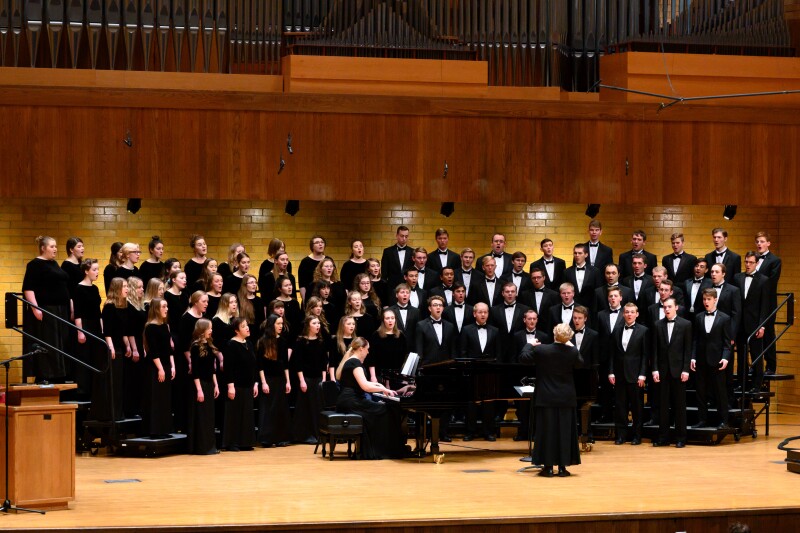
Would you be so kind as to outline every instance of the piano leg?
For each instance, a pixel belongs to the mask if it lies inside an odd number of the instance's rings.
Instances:
[[[431,444],[431,453],[435,455],[439,453],[439,447],[438,440],[439,442],[440,419],[438,416],[431,416],[431,436],[430,440]]]

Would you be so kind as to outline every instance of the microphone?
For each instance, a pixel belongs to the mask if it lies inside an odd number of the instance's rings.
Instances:
[[[31,355],[35,355],[44,354],[48,353],[48,350],[44,347],[37,343],[35,343],[30,347],[32,348]]]

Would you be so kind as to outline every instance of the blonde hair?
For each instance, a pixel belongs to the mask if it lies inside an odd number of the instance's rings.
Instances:
[[[123,278],[115,277],[110,282],[106,300],[105,305],[113,304],[115,307],[122,308],[127,308],[128,302],[126,298],[122,296],[122,291],[123,285],[127,285],[127,281]]]
[[[129,255],[136,250],[140,250],[140,246],[135,243],[127,242],[120,248],[119,253],[122,257],[123,262],[127,260]]]
[[[569,341],[574,335],[572,328],[566,323],[560,323],[555,326],[553,330],[554,336],[554,341],[561,343],[565,343]]]
[[[160,298],[159,293],[159,289],[160,287],[166,290],[164,283],[161,279],[157,278],[153,278],[148,281],[145,291],[143,302],[146,304],[157,298]]]
[[[313,276],[313,283],[323,279],[322,270],[322,266],[329,260],[333,266],[333,268],[330,280],[332,282],[336,282],[340,281],[339,279],[338,272],[335,261],[331,257],[327,256],[319,262],[314,271]]]
[[[367,273],[360,273],[355,276],[354,280],[353,291],[357,291],[361,294],[363,300],[364,293],[360,291],[359,285],[362,279],[367,279],[370,283],[370,289],[367,294],[368,298],[373,302],[378,309],[382,308],[381,307],[381,302],[375,291],[373,286],[372,281]]]
[[[348,350],[343,341],[344,331],[344,326],[347,320],[351,320],[355,323],[355,319],[351,316],[345,316],[340,319],[336,335],[336,343],[339,354],[343,354]],[[355,334],[355,327],[354,332]]]
[[[347,360],[354,356],[354,352],[364,347],[368,347],[369,345],[368,341],[362,337],[358,337],[353,339],[348,350],[345,352],[343,357],[336,369],[335,376],[337,380],[341,380],[342,369]]]
[[[214,318],[219,318],[224,324],[229,324],[232,318],[238,317],[238,306],[236,312],[232,315],[229,309],[231,300],[234,300],[238,302],[236,295],[229,293],[222,294],[218,308]]]
[[[129,290],[127,300],[134,308],[140,311],[144,310],[144,299],[138,295],[138,288],[143,288],[143,281],[139,278],[134,276],[130,276],[127,281],[129,286]]]

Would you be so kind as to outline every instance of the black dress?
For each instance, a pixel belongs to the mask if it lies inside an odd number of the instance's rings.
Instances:
[[[125,358],[123,362],[124,369],[123,374],[123,402],[126,418],[132,418],[141,414],[141,408],[143,400],[142,384],[145,380],[146,372],[144,371],[143,358],[145,354],[143,340],[143,334],[147,318],[147,311],[137,309],[129,304],[128,309],[131,336],[135,339],[137,350],[141,359],[136,363],[132,357]]]
[[[251,332],[250,337],[257,339],[261,337],[263,324],[266,319],[266,309],[264,301],[261,297],[257,296],[249,300],[253,307],[254,317],[254,324],[249,324]]]
[[[316,260],[309,256],[307,256],[301,260],[298,271],[298,279],[299,287],[306,288],[307,294],[311,292],[311,286],[313,282],[313,278],[314,272],[321,260]]]
[[[102,339],[103,335],[101,324],[101,300],[99,289],[94,285],[85,285],[77,284],[73,290],[73,300],[74,318],[81,320],[82,328]],[[106,343],[87,337],[85,343],[76,343],[75,355],[81,361],[98,369],[105,369],[108,364],[108,349]],[[94,377],[93,372],[80,365],[75,365],[75,376],[79,391],[79,396],[91,398],[92,385]]]
[[[56,261],[36,258],[27,264],[22,286],[22,291],[33,291],[38,306],[66,321],[70,320],[70,279],[68,274],[60,268]],[[44,313],[41,321],[36,319],[30,307],[26,306],[23,325],[26,332],[60,350],[65,350],[70,334],[68,325]],[[23,359],[23,374],[26,378],[31,376],[40,381],[61,382],[67,374],[64,358],[60,353],[53,351]],[[23,338],[23,350],[27,352],[32,351],[31,347],[35,340]]]
[[[233,273],[232,275],[225,278],[224,277],[222,293],[229,293],[237,295],[241,287],[243,277],[240,277]]]
[[[232,327],[224,322],[220,318],[216,317],[212,319],[212,338],[215,347],[220,350],[223,356],[223,362],[227,360],[228,341],[232,339],[235,333]],[[225,382],[224,371],[217,368],[217,379],[220,393],[215,402],[215,422],[220,435],[223,435],[225,406],[227,397],[226,380]]]
[[[291,371],[296,374],[302,371],[307,388],[306,393],[298,389],[296,397],[296,404],[292,427],[292,437],[295,442],[313,444],[317,444],[318,432],[318,417],[323,405],[320,387],[323,373],[327,372],[328,360],[328,353],[326,344],[322,338],[311,340],[300,336],[296,341],[292,353],[290,364]]]
[[[347,291],[353,290],[355,277],[361,273],[365,273],[368,265],[367,261],[360,263],[356,263],[351,260],[348,260],[343,264],[339,273],[341,281]]]
[[[218,310],[221,299],[221,295],[219,296],[215,296],[207,293],[208,299],[208,304],[204,317],[210,320],[215,316]]]
[[[189,371],[189,363],[185,354],[189,351],[195,326],[199,319],[187,311],[180,317],[178,338],[175,344],[175,357],[176,375],[172,389],[172,397],[175,420],[174,420],[176,431],[183,432],[187,430],[190,393],[194,388]]]
[[[234,338],[229,341],[225,355],[225,387],[220,389],[220,396],[225,395],[226,399],[225,408],[225,424],[222,443],[224,448],[252,448],[256,441],[253,413],[254,406],[253,389],[254,385],[260,381],[256,371],[256,359],[250,341],[240,342]],[[228,384],[233,384],[235,389],[235,397],[232,401],[228,396]]]
[[[217,454],[215,431],[214,377],[215,371],[215,355],[209,351],[204,357],[200,357],[200,348],[196,345],[192,345],[190,349],[192,365],[192,376],[193,380],[199,380],[204,397],[204,402],[197,402],[197,385],[193,382],[190,392],[191,396],[187,436],[189,453],[201,455]]]
[[[119,266],[116,270],[113,277],[121,278],[126,280],[132,277],[139,277],[139,269],[135,266],[131,269],[127,268],[123,266]]]
[[[400,371],[404,362],[408,355],[409,351],[406,340],[405,334],[401,331],[399,337],[389,334],[382,338],[376,330],[369,338],[370,350],[364,365],[367,368],[375,366],[376,376],[380,376],[384,371]]]
[[[354,375],[355,369],[364,367],[357,357],[352,357],[344,363],[340,380],[341,390],[337,402],[337,411],[344,413],[353,413],[361,415],[363,419],[364,429],[361,441],[361,451],[364,459],[377,459],[402,458],[405,453],[405,437],[402,431],[402,413],[399,403],[391,402],[384,403],[371,400],[360,387]]]
[[[123,363],[126,351],[124,338],[130,334],[128,321],[129,315],[128,307],[118,308],[112,303],[108,303],[103,307],[102,314],[104,337],[111,338],[114,348],[115,355],[107,372],[96,374],[93,389],[92,403],[90,412],[92,419],[101,421],[120,420],[124,418],[123,390]],[[109,367],[104,365],[98,368],[103,370]]]
[[[274,268],[274,262],[268,258],[263,261],[260,266],[259,270],[258,279],[260,280],[266,275],[271,273]],[[292,275],[293,269],[292,264],[290,260],[287,266],[287,272]],[[261,286],[259,283],[259,289],[261,292]],[[264,295],[262,291],[262,298]]]
[[[275,298],[276,294],[275,278],[271,271],[263,275],[259,275],[258,282],[260,296],[266,301],[270,301]],[[297,291],[297,286],[295,278],[290,272],[287,276],[291,282],[292,286],[292,297],[296,299]],[[306,296],[309,297],[310,293]]]
[[[259,408],[258,441],[264,446],[269,446],[291,442],[291,422],[286,385],[285,371],[288,367],[288,352],[286,344],[279,340],[276,360],[270,360],[263,356],[258,357],[259,367],[264,374],[269,390],[269,394],[264,394],[262,389],[259,395]]]
[[[284,335],[289,343],[291,346],[300,334],[301,334],[303,329],[304,315],[297,300],[292,299],[287,301],[283,301],[284,305]]]
[[[187,288],[194,287],[195,282],[201,277],[202,273],[203,265],[204,261],[199,263],[194,260],[194,258],[190,258],[186,263],[184,269],[185,275],[186,273]]]
[[[329,348],[329,368],[337,369],[345,353],[340,351],[337,336],[333,335],[330,339]],[[344,337],[342,339],[346,352],[355,337]]]
[[[73,263],[66,260],[62,262],[61,267],[68,275],[70,280],[70,287],[71,289],[82,281],[85,277],[81,269],[80,264]]]
[[[389,303],[390,299],[390,288],[386,280],[381,279],[376,281],[371,279],[372,287],[376,294],[382,305],[385,306]],[[393,293],[394,288],[391,288],[391,292]]]
[[[231,267],[227,262],[223,262],[218,264],[217,273],[223,277],[223,280],[233,274],[233,271]]]
[[[147,344],[146,358],[142,360],[145,370],[144,381],[145,385],[144,398],[142,413],[144,433],[152,436],[170,434],[173,430],[171,393],[172,386],[171,365],[170,357],[173,353],[169,328],[167,324],[151,324],[145,326],[144,334]],[[158,382],[158,369],[155,364],[156,359],[160,361],[165,374],[165,382]]]
[[[188,307],[188,303],[189,303],[187,291],[183,291],[180,295],[176,295],[168,291],[164,291],[164,298],[167,302],[168,306],[168,321],[173,338],[176,342],[176,348],[180,325],[180,319]]]
[[[105,292],[108,293],[111,281],[115,276],[118,267],[111,264],[107,264],[103,271],[103,280],[104,284]]]
[[[376,331],[377,327],[375,319],[369,314],[366,313],[361,316],[353,316],[356,323],[355,335],[368,338]]]
[[[144,261],[139,268],[139,276],[142,281],[145,289],[150,279],[162,279],[164,271],[164,262],[155,262]]]

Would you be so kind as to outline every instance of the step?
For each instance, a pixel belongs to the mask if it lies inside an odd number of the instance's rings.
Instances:
[[[691,443],[704,443],[719,444],[727,435],[733,435],[735,441],[739,442],[740,436],[738,428],[732,427],[725,429],[721,429],[711,426],[700,428],[687,427],[687,440]],[[608,435],[608,439],[614,438],[616,426],[612,423],[593,423],[591,426],[594,437],[602,441],[601,433]],[[650,424],[652,425],[643,425],[642,432],[643,438],[653,440],[658,438],[659,426]],[[674,425],[670,427],[674,430]]]
[[[118,452],[123,455],[145,457],[152,457],[171,454],[185,453],[187,444],[187,435],[183,434],[173,433],[169,437],[159,438],[141,437],[124,439],[119,442]]]
[[[772,375],[764,374],[764,381],[785,381],[794,380],[795,376],[792,374],[770,374]]]
[[[791,472],[800,474],[800,463],[791,462],[787,462],[787,469],[790,473]]]
[[[786,461],[792,462],[800,464],[800,450],[787,450],[787,456]]]

